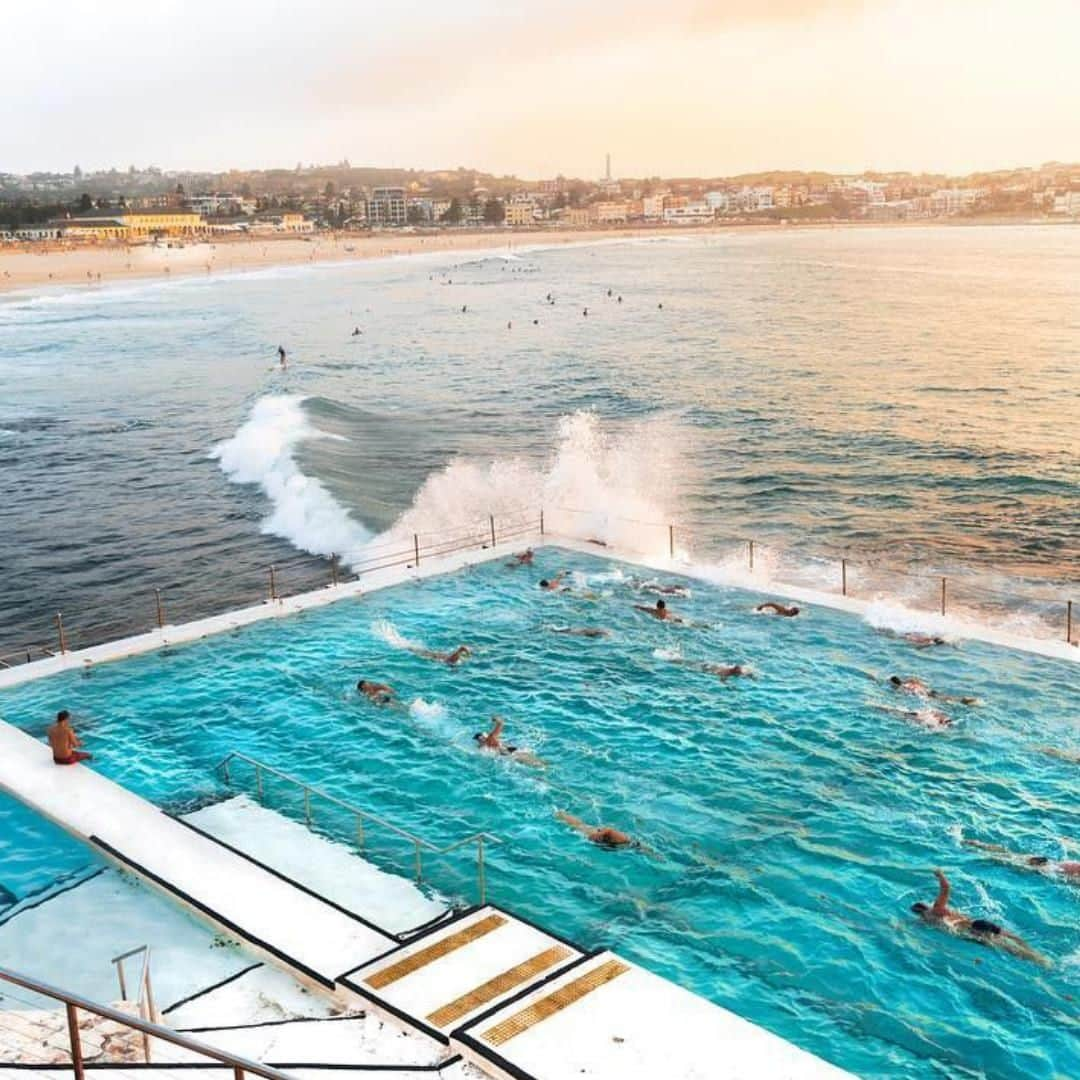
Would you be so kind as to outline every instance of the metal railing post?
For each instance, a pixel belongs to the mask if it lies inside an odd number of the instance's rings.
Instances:
[[[337,554],[332,554],[330,559],[331,563],[331,569],[332,585],[336,587],[339,583],[338,562],[338,558]]]
[[[540,535],[543,536],[545,535],[545,526],[544,511],[542,507],[540,511],[539,529]]]
[[[754,542],[752,539],[748,541],[748,567],[751,572],[754,568]]]
[[[1068,599],[1066,614],[1066,642],[1071,644],[1072,640],[1073,612],[1073,601]]]
[[[417,884],[422,882],[422,851],[420,843],[417,839],[414,843],[415,855],[415,872]]]
[[[127,992],[124,968],[124,959],[120,958],[116,963],[121,1001],[127,1001]]]
[[[163,628],[165,624],[164,611],[160,588],[154,588],[155,597],[156,615],[157,625],[159,629]]]
[[[414,564],[417,568],[420,563],[420,556],[418,534],[414,534]]]
[[[62,656],[67,652],[67,646],[65,633],[63,623],[62,612],[57,612],[55,619],[57,629],[59,644],[59,650]]]
[[[264,793],[263,789],[262,766],[257,764],[255,767],[257,799],[261,804],[263,801]]]
[[[493,515],[489,515],[490,531],[492,547],[493,548],[497,545],[496,537],[495,520]]]
[[[486,887],[485,868],[484,845],[484,838],[482,834],[477,840],[478,903],[482,905],[486,903]]]
[[[674,558],[675,551],[674,538],[674,524],[668,524],[669,540],[669,557]]]
[[[84,1068],[76,1008],[70,1001],[65,1005],[73,1073],[76,1080],[84,1080]]]
[[[847,597],[847,562],[846,558],[842,558],[841,561],[842,589],[842,595]]]
[[[306,787],[304,789],[304,804],[305,822],[310,829],[312,823],[311,806],[311,795],[310,788]]]
[[[269,567],[269,599],[273,601],[278,599],[276,585],[276,576],[275,567],[272,563]]]
[[[946,614],[947,580],[944,575],[941,579],[940,604],[940,613],[943,617]]]
[[[244,1080],[244,1076],[245,1074],[243,1068],[238,1065],[233,1067],[233,1074],[234,1080]]]
[[[362,815],[358,813],[355,815],[356,823],[357,844],[359,850],[363,850],[365,843],[365,835],[363,819]]]

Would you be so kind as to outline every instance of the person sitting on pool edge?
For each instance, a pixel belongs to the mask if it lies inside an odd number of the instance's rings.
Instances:
[[[932,905],[921,902],[914,903],[910,909],[926,922],[971,941],[1007,952],[1017,957],[1048,967],[1053,966],[1050,960],[1030,947],[1022,938],[991,921],[979,918],[974,919],[948,907],[951,885],[942,870],[936,869],[934,873],[939,885],[938,893]]]
[[[362,679],[357,682],[357,691],[365,695],[371,702],[380,705],[388,705],[394,703],[397,695],[391,686]]]
[[[590,842],[606,848],[613,849],[640,845],[629,836],[619,830],[605,826],[591,826],[574,816],[564,811],[556,811],[556,817],[586,837]]]
[[[800,608],[797,606],[788,606],[775,602],[769,601],[756,606],[755,611],[759,613],[773,614],[784,617],[794,617],[800,615]]]
[[[70,714],[67,709],[57,713],[56,721],[47,730],[47,740],[52,750],[54,763],[58,765],[70,765],[92,759],[92,754],[78,749],[82,743],[70,724]]]

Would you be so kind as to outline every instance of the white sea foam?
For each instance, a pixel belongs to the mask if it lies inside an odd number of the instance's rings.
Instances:
[[[418,697],[409,704],[409,712],[416,719],[428,722],[436,722],[444,720],[447,716],[447,709],[443,704],[436,702],[430,702]]]
[[[412,651],[421,650],[427,647],[423,643],[412,640],[403,636],[389,620],[379,620],[372,625],[373,634],[392,647],[398,649]]]
[[[665,648],[661,647],[653,650],[652,656],[657,659],[667,661],[675,662],[683,659],[681,650],[677,648]]]
[[[347,562],[356,557],[372,534],[336,501],[320,481],[304,474],[296,463],[294,452],[302,441],[317,438],[341,438],[320,431],[310,424],[302,408],[303,398],[291,395],[267,396],[256,402],[248,419],[231,438],[217,445],[211,452],[231,481],[243,484],[258,484],[271,502],[272,510],[262,523],[262,531],[288,540],[298,547],[319,555],[339,554]]]

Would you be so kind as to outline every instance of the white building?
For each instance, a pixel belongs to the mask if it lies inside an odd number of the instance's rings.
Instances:
[[[668,194],[667,191],[646,196],[642,199],[644,218],[651,220],[658,220],[663,218],[665,209],[664,204]]]
[[[1072,189],[1058,193],[1054,195],[1052,213],[1072,216],[1080,216],[1080,189]]]
[[[715,219],[715,211],[705,202],[694,202],[683,206],[671,207],[664,210],[664,222],[668,224],[700,224],[711,222]]]
[[[730,202],[730,198],[727,192],[718,190],[706,192],[704,196],[705,203],[715,212],[722,213],[728,210]]]
[[[368,202],[368,221],[372,226],[387,225],[405,225],[407,218],[406,196],[404,187],[375,187]]]

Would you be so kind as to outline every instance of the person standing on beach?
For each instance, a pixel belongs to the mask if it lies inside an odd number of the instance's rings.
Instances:
[[[286,352],[283,346],[279,345],[278,351],[280,366],[283,370],[287,368]]]
[[[47,740],[52,750],[54,763],[58,765],[70,765],[92,759],[92,754],[78,749],[82,743],[70,724],[70,714],[66,709],[57,714],[56,722],[47,729]]]

